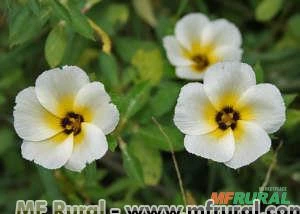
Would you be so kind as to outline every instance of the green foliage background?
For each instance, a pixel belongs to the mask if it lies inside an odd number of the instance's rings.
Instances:
[[[50,202],[54,199],[63,199],[72,204],[96,204],[99,198],[107,199],[107,207],[119,207],[125,204],[183,204],[167,140],[153,121],[152,116],[159,122],[173,144],[186,192],[188,203],[202,203],[209,198],[212,191],[257,191],[262,184],[272,163],[275,163],[268,186],[286,186],[288,190],[288,197],[294,205],[300,203],[300,144],[300,99],[298,95],[300,90],[300,0],[148,0],[60,0],[1,0],[0,5],[0,213],[13,213],[16,199],[46,199]],[[235,171],[224,166],[190,154],[183,149],[183,136],[173,125],[174,106],[180,89],[186,82],[175,77],[173,67],[168,63],[162,45],[162,39],[165,35],[172,34],[174,25],[180,17],[191,12],[203,12],[212,19],[223,17],[230,20],[238,26],[243,35],[244,61],[254,66],[257,76],[258,82],[270,82],[276,84],[284,95],[287,106],[287,121],[282,129],[272,136],[273,142],[273,150],[251,165]],[[12,113],[16,94],[23,88],[34,85],[35,80],[40,73],[50,68],[64,65],[78,65],[88,72],[91,79],[103,82],[121,112],[121,119],[117,130],[109,136],[110,152],[102,159],[90,165],[80,174],[61,169],[53,171],[47,170],[23,159],[20,152],[21,141],[14,132]],[[275,151],[281,141],[283,145],[276,154]]]

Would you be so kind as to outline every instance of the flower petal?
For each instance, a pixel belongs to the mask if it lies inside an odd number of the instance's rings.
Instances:
[[[179,66],[187,66],[192,64],[192,61],[187,58],[184,54],[184,51],[182,47],[180,47],[180,45],[176,38],[173,36],[166,36],[165,38],[164,36],[163,43],[164,47],[166,50],[166,52],[168,59],[172,65]]]
[[[119,120],[119,112],[115,105],[111,103],[110,104],[111,100],[109,96],[106,92],[102,83],[98,82],[94,82],[84,86],[78,93],[75,102],[74,106],[74,110],[84,116],[84,120],[89,123],[91,123],[97,126],[102,130],[105,135],[113,131],[117,125]]]
[[[264,154],[269,151],[271,145],[271,141],[269,136],[262,128],[254,123],[250,122],[243,121],[239,121],[237,128],[237,130],[234,130],[235,142],[235,151],[233,155],[232,159],[224,164],[230,167],[236,169],[249,164],[253,162],[257,159]]]
[[[176,67],[176,73],[177,77],[184,79],[193,80],[202,80],[204,75],[204,71],[202,72],[198,72],[194,70],[193,70],[192,66],[180,66]]]
[[[204,79],[204,90],[214,106],[219,110],[228,105],[234,106],[237,101],[242,94],[251,86],[255,85],[256,81],[254,72],[250,66],[246,64],[238,62],[221,62],[223,63],[218,63],[208,68],[205,74]]]
[[[228,45],[238,47],[242,44],[242,39],[241,34],[238,28],[232,23],[224,19],[218,19],[216,20],[211,22],[207,25],[204,28],[202,32],[202,42],[205,44],[209,44],[216,47],[224,45]]]
[[[40,141],[51,137],[57,134],[63,130],[60,124],[60,119],[56,117],[46,110],[39,102],[36,96],[34,87],[29,87],[20,92],[19,93],[16,98],[16,105],[13,112],[14,118],[14,126],[17,133],[20,137],[26,140],[33,141]]]
[[[191,49],[193,44],[201,44],[201,38],[202,32],[205,27],[209,22],[208,18],[203,14],[199,13],[192,13],[185,16],[178,21],[175,27],[175,35],[178,41],[187,49]]]
[[[37,142],[28,141],[24,141],[21,148],[22,150],[22,157],[30,161],[34,161],[37,164],[49,169],[56,169],[62,167],[67,162],[70,157],[72,153],[73,147],[73,135],[66,135],[63,131],[61,133],[53,137],[43,141]]]
[[[207,133],[214,130],[218,127],[217,123],[215,121],[216,110],[212,105],[207,97],[203,88],[203,84],[199,83],[188,83],[181,89],[175,110],[174,123],[183,133],[191,135],[198,135],[202,134]]]
[[[259,84],[249,88],[243,95],[241,99],[239,100],[238,104],[238,108],[241,114],[242,119],[257,123],[264,129],[265,129],[267,133],[271,133],[275,132],[284,124],[285,120],[285,107],[283,99],[279,90],[274,85],[270,84]]]
[[[230,46],[224,45],[226,46],[221,46],[216,48],[214,51],[215,57],[221,61],[240,61],[242,56],[242,52],[243,52],[241,48],[236,47],[232,46]]]
[[[66,113],[72,109],[75,96],[80,89],[80,88],[89,83],[89,79],[87,75],[84,71],[79,68],[75,66],[64,66],[63,69],[56,68],[51,70],[46,71],[39,76],[36,81],[36,86],[35,88],[37,96],[40,102],[47,110],[60,117],[64,117]]]
[[[74,140],[75,142],[73,152],[70,158],[65,167],[68,169],[75,171],[80,171],[85,168],[86,164],[88,164],[104,156],[104,155],[108,149],[108,146],[105,135],[103,133],[97,126],[87,123],[82,123],[82,130],[80,134],[76,136],[75,136]]]
[[[211,159],[217,162],[223,162],[227,161],[231,159],[233,155],[235,147],[234,142],[234,138],[231,129],[229,129],[225,131],[219,130],[221,129],[216,129],[216,130],[206,134],[202,135],[186,135],[184,140],[184,144],[187,151],[196,155],[209,159]]]

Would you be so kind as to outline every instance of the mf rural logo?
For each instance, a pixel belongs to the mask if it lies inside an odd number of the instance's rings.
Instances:
[[[215,204],[222,204],[227,205],[225,204],[242,205],[249,205],[253,204],[254,200],[258,200],[262,203],[266,205],[273,204],[289,205],[291,203],[290,202],[287,198],[287,194],[286,187],[266,187],[262,189],[260,189],[260,192],[212,192],[211,197]]]

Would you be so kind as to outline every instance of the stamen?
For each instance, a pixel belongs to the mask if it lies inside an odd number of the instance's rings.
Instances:
[[[205,55],[199,54],[195,55],[191,58],[194,61],[195,65],[195,69],[198,71],[203,71],[209,64],[208,58]]]
[[[66,134],[70,134],[73,133],[75,135],[79,134],[81,130],[81,123],[84,122],[84,119],[82,115],[74,113],[75,112],[68,112],[65,117],[61,121],[61,125],[64,129],[64,131]]]
[[[239,112],[235,111],[232,107],[228,106],[226,107],[225,107],[220,111],[217,113],[215,119],[218,125],[218,126],[221,130],[225,130],[230,127],[233,131],[236,128],[238,120],[240,119],[240,115]]]

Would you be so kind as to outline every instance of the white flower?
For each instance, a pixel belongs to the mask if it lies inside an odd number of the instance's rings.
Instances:
[[[113,131],[119,120],[119,113],[115,105],[112,104],[109,96],[100,82],[90,82],[86,72],[75,66],[66,66],[61,69],[57,68],[46,71],[40,75],[37,79],[34,87],[30,87],[25,89],[18,94],[16,98],[16,105],[14,109],[14,126],[17,133],[24,141],[21,148],[23,157],[44,167],[50,169],[56,169],[64,166],[69,169],[75,171],[80,171],[89,163],[100,158],[106,153],[108,146],[105,135]]]
[[[283,124],[285,120],[285,106],[281,95],[279,91],[274,85],[268,84],[260,84],[256,85],[255,75],[251,67],[247,64],[236,62],[223,62],[215,65],[209,68],[205,75],[203,84],[199,83],[189,83],[182,88],[179,96],[175,110],[174,122],[179,129],[185,134],[184,143],[186,150],[191,153],[219,162],[223,162],[228,166],[235,169],[249,164],[270,150],[271,140],[267,133],[272,133],[277,131]]]
[[[202,79],[205,71],[212,65],[221,61],[240,61],[241,59],[242,51],[240,47],[242,42],[241,35],[238,29],[235,25],[224,19],[218,19],[214,21],[210,21],[204,14],[198,13],[193,13],[183,17],[183,18],[178,21],[175,27],[175,36],[167,36],[163,39],[163,43],[166,50],[167,56],[172,65],[176,66],[176,75],[180,78],[195,80]]]

